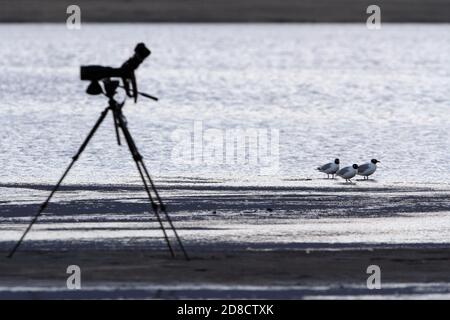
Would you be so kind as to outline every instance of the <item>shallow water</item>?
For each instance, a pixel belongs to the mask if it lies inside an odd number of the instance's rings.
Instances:
[[[131,130],[153,174],[159,176],[250,177],[261,174],[261,164],[225,163],[219,159],[210,164],[201,159],[194,163],[186,153],[181,157],[172,153],[181,142],[173,140],[174,135],[193,130],[194,121],[200,121],[204,129],[218,129],[214,136],[226,135],[225,130],[258,128],[279,130],[279,157],[272,148],[280,167],[271,173],[278,176],[319,177],[313,168],[338,156],[346,164],[377,158],[382,161],[375,178],[384,182],[426,183],[449,181],[450,119],[449,115],[450,59],[450,25],[384,25],[382,31],[369,31],[362,25],[179,25],[175,24],[101,25],[84,25],[81,31],[66,30],[63,25],[1,25],[0,72],[0,146],[1,182],[55,182],[106,104],[105,98],[88,96],[84,92],[87,83],[79,80],[79,66],[83,64],[99,64],[119,66],[131,53],[136,42],[145,41],[154,53],[138,70],[140,88],[161,98],[159,103],[141,100],[137,106],[129,102],[126,108]],[[116,147],[112,121],[108,118],[68,178],[67,183],[134,183],[138,177],[126,147]]]

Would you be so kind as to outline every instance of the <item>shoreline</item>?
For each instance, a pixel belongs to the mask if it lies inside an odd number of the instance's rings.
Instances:
[[[304,244],[316,244],[323,247],[330,243],[340,243],[343,247],[351,245],[404,244],[450,243],[445,236],[450,212],[450,188],[446,185],[413,187],[384,185],[375,181],[349,185],[343,184],[327,185],[335,181],[280,181],[271,186],[264,183],[239,183],[220,180],[207,181],[160,180],[155,182],[175,224],[187,241],[196,246],[206,247],[212,243],[220,244],[221,248],[236,248],[254,245],[259,248],[277,249],[289,243],[294,248],[305,248]],[[141,185],[64,185],[50,203],[38,226],[30,235],[30,246],[41,249],[48,243],[51,249],[59,245],[82,249],[92,245],[111,248],[125,245],[130,248],[150,245],[154,248],[160,246],[160,231],[153,214],[148,207],[148,200]],[[0,189],[2,195],[0,222],[0,249],[8,242],[17,238],[53,186],[45,184],[12,184],[2,183]],[[71,242],[74,238],[80,239],[81,246]]]
[[[65,185],[11,260],[6,258],[7,252],[18,239],[51,186],[44,184],[0,184],[0,190],[4,195],[0,217],[0,298],[41,299],[74,298],[148,298],[152,299],[211,298],[311,299],[333,297],[367,298],[380,297],[394,299],[399,297],[414,298],[429,297],[450,298],[450,283],[447,270],[450,262],[450,240],[445,237],[449,229],[450,189],[445,185],[440,188],[424,187],[390,187],[372,183],[356,186],[324,186],[321,180],[310,182],[318,185],[305,186],[303,180],[281,182],[273,186],[199,180],[179,179],[156,181],[167,204],[169,212],[191,260],[171,259],[158,225],[148,210],[148,205],[142,186]],[[66,269],[68,265],[79,265],[82,271],[83,290],[75,292],[65,288],[67,276]],[[366,286],[368,265],[379,265],[382,271],[382,290],[369,290]]]

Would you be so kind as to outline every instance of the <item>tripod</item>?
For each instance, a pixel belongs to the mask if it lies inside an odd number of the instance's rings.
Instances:
[[[152,208],[163,234],[166,243],[172,257],[175,257],[175,252],[161,217],[161,212],[165,217],[186,260],[190,260],[175,227],[157,190],[144,162],[128,129],[126,119],[122,112],[125,102],[120,103],[113,99],[120,82],[108,80],[104,82],[106,94],[109,100],[109,105],[103,111],[95,124],[84,141],[61,177],[45,201],[40,207],[38,211],[19,240],[12,249],[8,256],[11,259],[39,217],[46,208],[49,202],[74,164],[82,153],[110,110],[112,112],[117,141],[119,145],[121,145],[119,129],[122,132],[138,171]],[[142,95],[153,99],[157,99],[147,94],[139,93]]]

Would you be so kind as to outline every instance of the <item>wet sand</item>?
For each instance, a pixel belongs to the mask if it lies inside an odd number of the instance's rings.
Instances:
[[[385,185],[376,181],[366,182],[358,181],[353,185],[343,184],[338,181],[286,179],[272,185],[215,180],[169,179],[156,182],[192,261],[171,258],[155,220],[148,212],[148,206],[142,188],[137,185],[65,185],[11,260],[4,256],[21,234],[34,211],[51,188],[45,184],[1,184],[2,197],[0,220],[0,298],[221,298],[269,298],[384,297],[395,298],[450,297],[449,263],[450,255],[449,221],[450,209],[450,191],[447,185]],[[82,270],[82,290],[74,292],[66,288],[66,267],[77,264]],[[381,267],[382,290],[368,290],[366,268],[374,264]]]
[[[448,285],[449,279],[450,247],[438,249],[419,249],[411,248],[397,249],[347,250],[325,251],[321,250],[251,251],[234,251],[224,252],[204,251],[191,254],[191,261],[184,261],[181,257],[171,260],[166,252],[126,251],[42,252],[20,252],[12,259],[1,258],[0,271],[0,298],[15,297],[20,298],[31,298],[30,290],[20,290],[24,287],[33,288],[34,297],[45,298],[70,297],[113,298],[154,298],[158,296],[171,298],[198,297],[210,298],[229,296],[238,298],[243,297],[301,298],[326,296],[331,294],[343,297],[347,295],[408,295],[412,297],[422,294],[440,293],[450,295]],[[66,289],[67,267],[74,264],[80,266],[82,274],[82,290],[77,292]],[[382,290],[370,290],[366,288],[367,275],[366,270],[369,265],[379,265],[382,273]],[[435,284],[431,289],[425,290],[418,285]],[[7,286],[12,290],[4,290]]]

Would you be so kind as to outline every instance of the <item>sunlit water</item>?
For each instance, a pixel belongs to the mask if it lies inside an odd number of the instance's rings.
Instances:
[[[448,25],[384,25],[381,31],[368,31],[364,25],[179,25],[173,24],[145,25],[83,25],[82,30],[72,31],[61,25],[0,25],[0,71],[0,182],[55,182],[106,104],[106,98],[87,96],[84,91],[88,83],[79,80],[79,66],[85,64],[119,65],[130,56],[136,43],[143,40],[154,53],[139,67],[138,76],[140,88],[161,98],[158,103],[141,99],[136,106],[129,100],[125,110],[131,130],[153,174],[159,176],[230,177],[255,176],[261,173],[260,167],[243,163],[234,164],[179,161],[172,153],[177,144],[172,138],[180,130],[193,130],[194,121],[202,121],[203,129],[218,129],[219,135],[236,128],[249,129],[254,128],[279,130],[279,169],[274,175],[304,178],[317,178],[315,167],[338,156],[344,164],[359,163],[375,157],[383,162],[376,174],[378,182],[447,183],[450,177],[450,116],[450,41]],[[138,181],[135,168],[125,146],[120,148],[116,145],[112,122],[108,118],[68,178],[68,182],[125,183]]]

